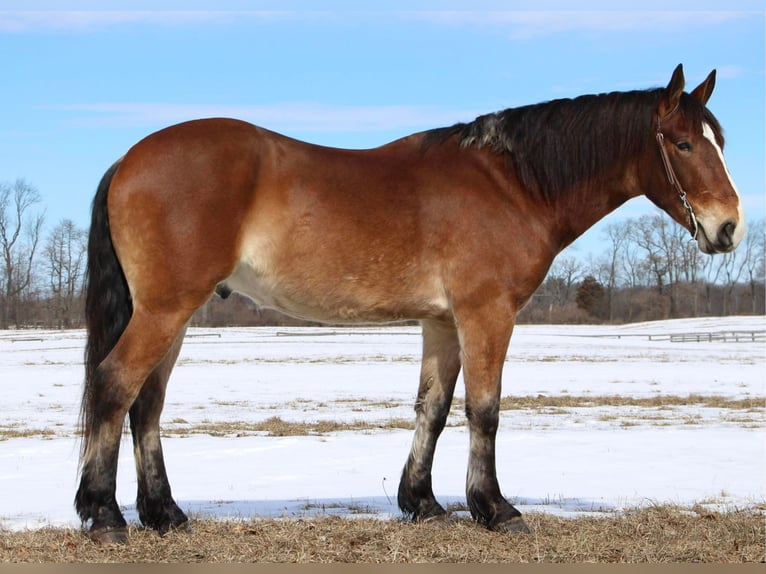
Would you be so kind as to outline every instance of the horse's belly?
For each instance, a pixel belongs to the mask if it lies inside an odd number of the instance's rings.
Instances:
[[[271,273],[256,269],[244,263],[223,283],[230,289],[246,295],[260,306],[273,309],[298,318],[321,322],[344,323],[372,323],[391,322],[409,319],[444,318],[448,312],[448,302],[443,290],[434,285],[435,289],[393,291],[382,287],[372,292],[353,278],[340,273],[312,280],[304,277],[299,278]]]

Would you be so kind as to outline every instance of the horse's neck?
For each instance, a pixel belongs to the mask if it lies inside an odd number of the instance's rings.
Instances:
[[[562,249],[574,241],[596,223],[630,199],[641,194],[636,168],[631,168],[576,185],[553,201],[552,208],[556,213],[561,235],[560,241]]]

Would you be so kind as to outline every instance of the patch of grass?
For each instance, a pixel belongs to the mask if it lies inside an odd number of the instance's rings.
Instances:
[[[368,410],[378,408],[397,408],[403,406],[400,401],[393,399],[381,399],[373,400],[354,398],[350,398],[346,399],[337,399],[331,402],[336,405],[359,405],[355,408],[364,408]]]
[[[377,563],[414,563],[419,562],[474,563],[687,563],[692,562],[725,563],[761,562],[764,557],[764,516],[758,512],[718,513],[699,508],[690,510],[671,507],[653,507],[622,516],[566,519],[545,514],[529,513],[524,516],[534,533],[527,535],[512,535],[490,532],[468,519],[457,518],[450,521],[422,523],[331,516],[314,519],[260,519],[237,522],[210,520],[194,520],[191,532],[173,532],[163,537],[134,526],[130,527],[130,543],[125,546],[98,546],[76,529],[47,529],[19,532],[2,532],[0,539],[0,562],[57,562],[62,563],[148,562]]]
[[[567,408],[596,407],[630,407],[653,408],[668,408],[674,406],[691,406],[759,412],[766,410],[766,399],[759,397],[736,399],[712,395],[691,394],[686,396],[670,395],[660,395],[648,397],[636,397],[617,395],[591,396],[561,395],[551,396],[544,395],[508,396],[501,398],[500,410],[534,409],[556,407]]]
[[[23,438],[36,438],[51,439],[59,435],[54,430],[50,429],[28,428],[20,424],[16,425],[0,425],[0,441]]]
[[[746,428],[760,428],[763,424],[763,415],[766,409],[763,398],[732,399],[727,397],[695,395],[686,396],[668,395],[654,395],[649,397],[572,395],[546,395],[506,396],[501,399],[500,410],[508,412],[519,411],[532,411],[536,414],[550,416],[572,416],[574,408],[586,417],[588,408],[615,409],[596,413],[591,417],[602,423],[618,423],[623,429],[649,423],[654,426],[682,425],[686,426],[704,424],[704,420],[699,413],[678,410],[684,407],[717,409],[721,411],[717,418],[723,422],[739,425]],[[320,436],[333,432],[356,431],[360,432],[403,429],[412,430],[415,426],[414,413],[412,417],[382,419],[378,416],[373,420],[357,419],[350,421],[341,421],[328,418],[311,421],[287,421],[276,415],[261,421],[214,421],[206,419],[198,423],[187,423],[186,419],[176,418],[163,427],[163,434],[170,436],[186,436],[194,434],[208,434],[212,436],[248,436],[256,434],[271,436]],[[310,409],[311,400],[298,398],[286,405],[303,412],[323,409],[330,414],[339,411],[362,413],[409,406],[395,399],[340,399],[324,403],[317,403]],[[462,412],[465,408],[465,399],[455,398],[447,426],[457,427],[466,425]],[[545,428],[545,422],[539,421],[535,428]],[[238,402],[231,405],[241,406]]]
[[[165,429],[163,434],[187,436],[193,434],[207,434],[213,436],[246,436],[258,434],[274,437],[297,436],[321,436],[332,432],[351,431],[367,431],[387,429],[402,429],[411,430],[415,428],[414,420],[400,419],[390,419],[386,421],[368,421],[360,420],[348,421],[324,420],[304,422],[286,421],[280,417],[274,416],[258,422],[240,421],[227,421],[215,422],[206,420],[183,429]]]
[[[214,406],[226,407],[247,408],[252,408],[252,402],[245,400],[235,401],[213,400],[210,403]]]

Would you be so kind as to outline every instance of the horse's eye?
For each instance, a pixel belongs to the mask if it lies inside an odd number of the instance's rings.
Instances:
[[[692,146],[689,142],[685,141],[681,141],[676,144],[676,147],[680,150],[685,152],[689,152],[692,150]]]

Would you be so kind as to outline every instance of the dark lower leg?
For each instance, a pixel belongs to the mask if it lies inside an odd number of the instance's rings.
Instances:
[[[433,493],[431,472],[436,442],[444,426],[449,406],[447,404],[446,408],[442,407],[444,414],[439,413],[430,420],[420,407],[417,414],[417,423],[411,451],[401,477],[398,493],[398,503],[401,510],[408,516],[416,520],[423,520],[442,515],[447,511],[437,502]]]
[[[411,450],[400,481],[398,495],[398,503],[401,510],[408,516],[416,520],[428,519],[446,514],[444,508],[437,502],[433,493],[431,471],[436,443],[446,423],[457,377],[460,369],[459,350],[456,333],[453,327],[434,323],[423,323],[423,358],[418,396],[416,403],[416,427]]]
[[[115,433],[99,431],[95,441],[109,445],[101,448],[97,456],[87,454],[82,468],[80,482],[75,498],[75,507],[83,523],[94,533],[99,533],[126,528],[126,522],[115,499],[117,462],[119,450],[119,435],[122,429],[120,424],[116,439],[106,436]]]
[[[466,413],[469,425],[470,445],[466,487],[467,502],[473,518],[490,529],[508,531],[529,531],[521,517],[521,513],[503,497],[497,479],[495,446],[498,427],[502,372],[513,326],[514,308],[488,306],[464,316],[461,323],[462,347],[466,388]]]
[[[139,395],[149,375],[168,353],[178,332],[188,318],[175,315],[167,317],[154,314],[142,313],[136,306],[131,321],[115,347],[98,367],[86,387],[86,401],[88,427],[85,431],[85,448],[82,460],[81,480],[75,499],[76,508],[84,523],[91,522],[90,531],[93,538],[102,542],[126,542],[125,520],[118,507],[115,497],[118,451],[125,417]]]
[[[134,446],[136,453],[138,476],[137,508],[141,522],[144,526],[155,529],[163,534],[173,529],[185,529],[189,520],[173,499],[165,468],[161,446],[158,433],[152,432],[144,435]]]
[[[160,437],[159,421],[164,402],[166,386],[170,373],[178,355],[183,337],[182,332],[165,358],[147,379],[129,412],[131,430],[133,438],[138,484],[137,495],[137,508],[141,522],[144,526],[158,530],[162,535],[172,529],[184,528],[188,527],[188,519],[173,499],[166,471]]]
[[[473,519],[492,530],[528,532],[528,528],[521,518],[521,513],[502,496],[496,474],[495,453],[495,442],[498,425],[498,407],[497,403],[481,408],[467,408],[470,433],[470,446],[466,493],[468,505]]]
[[[84,524],[90,523],[90,532],[99,533],[124,529],[126,524],[115,498],[117,465],[120,441],[125,412],[121,406],[125,401],[119,398],[109,383],[109,378],[101,366],[94,375],[92,404],[99,406],[94,409],[90,428],[86,430],[86,441],[82,464],[80,482],[75,498],[75,507]]]

